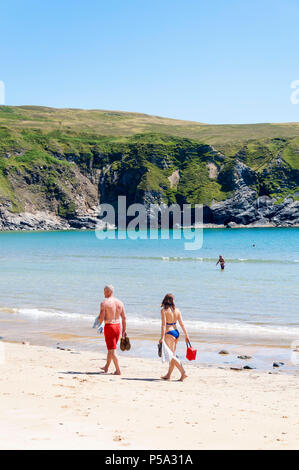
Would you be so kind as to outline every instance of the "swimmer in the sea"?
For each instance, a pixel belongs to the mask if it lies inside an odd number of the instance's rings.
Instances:
[[[219,258],[216,264],[216,267],[220,262],[221,270],[224,270],[225,266],[225,261],[223,257],[221,256],[223,255],[219,255]]]

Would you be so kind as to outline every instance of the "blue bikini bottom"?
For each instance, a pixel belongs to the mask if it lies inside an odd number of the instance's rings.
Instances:
[[[179,338],[179,331],[176,329],[172,330],[171,330],[166,333],[167,334],[168,334],[172,335],[175,339]]]

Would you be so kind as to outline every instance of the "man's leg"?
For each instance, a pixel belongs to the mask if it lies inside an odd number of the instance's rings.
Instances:
[[[115,375],[121,375],[121,371],[120,370],[118,358],[116,353],[116,349],[115,349],[108,351],[111,353],[111,357],[114,363],[115,369]]]
[[[101,370],[102,370],[106,373],[107,373],[112,360],[111,350],[110,352],[108,349],[106,363],[104,367],[101,368]]]

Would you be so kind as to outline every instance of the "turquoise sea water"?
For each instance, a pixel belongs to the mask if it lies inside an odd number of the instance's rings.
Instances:
[[[2,337],[30,333],[35,334],[46,329],[93,336],[90,324],[98,311],[104,285],[108,283],[115,285],[115,294],[124,301],[127,311],[129,328],[140,336],[153,335],[159,331],[160,303],[165,293],[170,292],[175,295],[177,305],[182,312],[190,333],[200,341],[281,345],[289,345],[291,341],[299,338],[299,319],[298,312],[299,290],[299,228],[253,229],[205,229],[203,233],[203,247],[196,251],[185,251],[183,239],[155,240],[99,240],[93,231],[83,231],[28,233],[0,233],[0,318],[2,322]],[[223,255],[227,263],[224,273],[215,265],[219,254]]]

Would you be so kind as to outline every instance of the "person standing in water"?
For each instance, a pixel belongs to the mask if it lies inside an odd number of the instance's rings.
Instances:
[[[221,256],[223,255],[219,255],[219,258],[216,264],[216,267],[220,262],[221,270],[224,270],[225,266],[225,261],[223,257]]]
[[[172,357],[169,363],[169,368],[167,374],[161,378],[165,380],[170,380],[173,371],[176,366],[181,374],[180,381],[183,381],[187,376],[185,371],[180,361],[175,356],[176,349],[180,334],[177,328],[177,321],[182,329],[184,333],[185,337],[185,341],[188,345],[189,339],[182,317],[181,312],[175,307],[174,298],[173,294],[166,294],[162,302],[161,307],[161,337],[159,343],[160,345],[164,341],[166,345],[170,350],[172,354]]]
[[[126,337],[126,317],[124,305],[120,300],[114,297],[114,289],[112,285],[108,285],[104,287],[104,292],[105,300],[100,305],[99,323],[105,322],[104,331],[105,340],[108,352],[105,366],[101,368],[106,374],[112,361],[113,361],[115,367],[115,371],[114,375],[121,375],[118,358],[116,352],[117,344],[121,333],[120,318],[122,322],[122,337]]]

